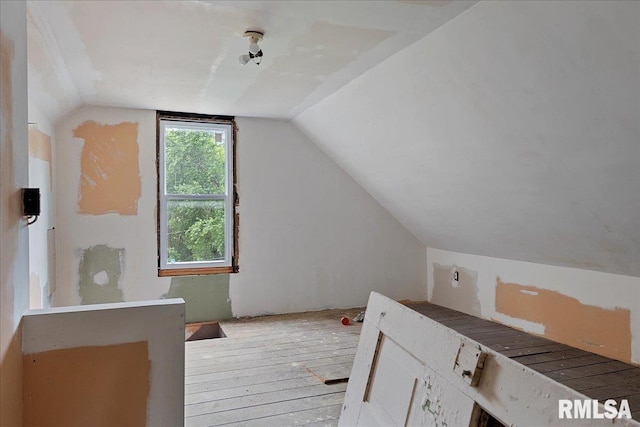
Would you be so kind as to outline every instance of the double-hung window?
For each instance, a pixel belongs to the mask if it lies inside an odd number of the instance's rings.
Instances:
[[[234,123],[232,118],[225,118],[158,112],[158,141],[159,213],[159,276],[166,276],[237,272],[237,219],[235,213],[236,199],[234,177]]]

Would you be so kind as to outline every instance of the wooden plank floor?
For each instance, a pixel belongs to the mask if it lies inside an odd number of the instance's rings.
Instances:
[[[345,326],[340,323],[341,316],[354,317],[363,309],[348,309],[261,317],[223,322],[220,325],[227,338],[186,342],[185,426],[241,425],[246,426],[289,426],[298,425],[321,426],[336,426],[346,388],[346,381],[328,385],[322,382],[321,376],[348,376],[358,344],[361,322]]]
[[[357,347],[361,323],[344,326],[339,322],[342,316],[355,317],[362,309],[348,309],[262,317],[222,322],[221,326],[228,338],[186,342],[185,426],[239,425],[248,426],[336,426],[347,383],[325,384],[318,377],[325,373],[349,373]],[[542,338],[489,321],[429,303],[409,303],[409,307],[491,348],[496,351],[594,399],[628,399],[634,419],[640,420],[640,368]]]
[[[411,303],[407,306],[436,321],[510,358],[591,398],[600,400],[615,399],[618,403],[622,399],[628,399],[633,419],[640,420],[640,367],[621,362],[581,350],[499,324],[429,303]]]

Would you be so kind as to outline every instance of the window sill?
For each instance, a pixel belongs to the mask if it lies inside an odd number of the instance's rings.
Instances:
[[[193,268],[160,269],[158,271],[158,277],[188,276],[195,275],[229,274],[238,272],[238,266],[227,266],[225,267],[215,267]]]

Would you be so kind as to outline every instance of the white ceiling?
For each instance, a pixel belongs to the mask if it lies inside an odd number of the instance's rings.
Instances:
[[[44,113],[54,119],[81,104],[101,105],[246,116],[291,118],[391,55],[439,27],[475,3],[444,1],[353,1],[349,2],[297,1],[29,1],[28,13],[30,84]],[[261,65],[241,65],[237,58],[248,51],[248,40],[241,36],[249,28],[263,29],[266,38],[260,43],[265,55]]]
[[[640,2],[604,1],[489,1],[479,2],[429,1],[258,1],[252,2],[160,1],[31,1],[28,5],[29,75],[30,100],[52,121],[83,104],[264,117],[289,118],[426,245],[460,252],[640,276]],[[265,30],[263,65],[240,65],[237,58],[249,47],[242,34],[248,27]]]

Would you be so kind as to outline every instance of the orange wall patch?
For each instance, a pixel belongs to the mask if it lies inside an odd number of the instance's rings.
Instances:
[[[149,380],[151,364],[148,358],[148,346],[146,341],[141,342],[95,347],[78,347],[24,355],[23,425],[27,427],[32,426],[145,426],[147,417],[147,403],[150,387]]]
[[[576,299],[557,292],[524,285],[501,282],[498,278],[496,290],[496,311],[509,316],[541,324],[545,327],[544,337],[588,351],[627,362],[631,362],[631,331],[630,310],[617,308],[611,310],[581,303]]]
[[[121,215],[137,215],[137,204],[141,194],[141,180],[139,170],[139,149],[137,141],[138,131],[138,123],[127,122],[114,125],[105,125],[92,121],[86,121],[74,130],[74,136],[85,140],[81,154],[81,174],[79,186],[78,213],[97,215],[109,213],[117,213]]]
[[[50,190],[53,191],[52,165],[51,167],[52,160],[51,137],[37,128],[33,127],[29,129],[29,154],[30,156],[47,162],[49,169],[49,178]]]

